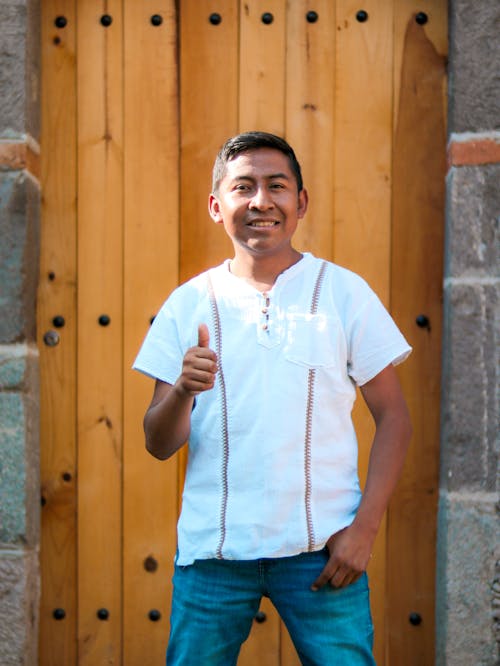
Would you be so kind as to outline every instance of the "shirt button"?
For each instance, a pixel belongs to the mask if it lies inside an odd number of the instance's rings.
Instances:
[[[263,329],[261,330],[265,330],[264,331],[268,329],[268,325],[266,324],[262,324],[261,328]]]
[[[264,307],[264,309],[263,307],[261,311],[263,314],[267,314],[268,312],[268,308]]]

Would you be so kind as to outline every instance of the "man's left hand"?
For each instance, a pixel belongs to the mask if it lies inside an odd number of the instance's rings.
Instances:
[[[315,591],[328,584],[335,588],[343,588],[358,580],[366,569],[370,558],[374,537],[367,535],[354,523],[332,535],[326,543],[329,553],[329,559],[320,575],[312,584],[311,589]]]

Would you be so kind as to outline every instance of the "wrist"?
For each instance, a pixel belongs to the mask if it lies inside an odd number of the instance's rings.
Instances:
[[[185,387],[182,382],[180,376],[173,386],[173,391],[178,401],[185,402],[190,400],[194,400],[195,394]]]
[[[381,517],[380,519],[363,511],[361,506],[356,516],[353,521],[352,526],[361,531],[374,540],[380,528],[381,521]]]

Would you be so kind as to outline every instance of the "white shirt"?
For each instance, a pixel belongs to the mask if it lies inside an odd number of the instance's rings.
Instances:
[[[175,290],[159,311],[135,361],[134,368],[173,385],[181,372],[183,356],[188,348],[197,344],[198,323],[207,323],[210,333],[210,347],[218,353],[219,369],[214,389],[198,394],[192,414],[188,462],[181,515],[178,526],[178,564],[185,565],[204,558],[247,559],[287,556],[323,547],[330,535],[352,523],[361,498],[357,469],[357,442],[351,418],[356,386],[368,382],[389,364],[404,361],[411,349],[376,295],[358,275],[306,253],[300,261],[281,274],[271,290],[264,295],[229,271],[229,261],[196,277]]]

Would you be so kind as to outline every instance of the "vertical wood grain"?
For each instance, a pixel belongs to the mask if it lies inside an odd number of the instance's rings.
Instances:
[[[334,130],[335,60],[335,4],[327,0],[321,0],[313,4],[306,0],[287,4],[286,60],[286,88],[285,135],[301,164],[304,183],[309,195],[308,213],[300,223],[294,238],[294,246],[301,251],[308,251],[328,260],[333,260],[334,224],[334,152],[333,148]],[[300,660],[287,630],[282,623],[280,641],[280,665],[285,666],[299,666]],[[314,8],[318,16],[317,22],[307,22],[306,13]]]
[[[253,666],[257,664],[264,666],[278,666],[280,663],[280,654],[281,648],[280,641],[281,637],[280,632],[280,620],[274,607],[268,598],[263,598],[260,607],[260,611],[264,612],[266,617],[265,621],[261,623],[254,621],[252,627],[249,637],[242,647],[238,661],[238,666]]]
[[[392,312],[413,347],[413,354],[402,367],[400,374],[413,419],[414,435],[403,477],[390,508],[388,524],[388,598],[387,621],[388,663],[416,666],[434,662],[434,579],[437,499],[438,495],[439,423],[442,277],[446,129],[443,93],[445,89],[446,20],[443,3],[429,2],[424,7],[408,0],[398,4],[395,18],[396,56],[399,66],[395,71],[395,120],[393,178],[393,216],[391,280],[391,298]],[[429,329],[416,326],[416,316],[424,313],[430,321]],[[418,25],[414,16],[423,9],[427,12],[428,24]],[[408,619],[413,612],[421,617],[421,625],[412,625]]]
[[[78,359],[78,548],[79,666],[94,666],[99,663],[120,664],[122,651],[122,473],[123,291],[123,196],[122,3],[116,0],[99,3],[80,2],[78,6]],[[99,20],[104,13],[112,16],[112,24],[105,28]],[[97,611],[103,607],[109,612],[108,620],[98,620]],[[101,326],[97,321],[102,314],[110,318],[109,326]]]
[[[208,213],[208,195],[211,189],[211,176],[213,163],[216,153],[225,140],[237,132],[238,116],[237,85],[238,59],[238,4],[233,0],[222,0],[215,5],[208,0],[185,0],[181,3],[180,20],[180,111],[181,115],[180,200],[181,211],[180,254],[179,260],[180,280],[184,281],[212,265],[216,265],[232,254],[232,247],[221,226],[213,223]],[[212,13],[220,14],[221,22],[216,25],[210,22],[209,18]]]
[[[336,262],[362,275],[387,306],[389,301],[390,273],[392,94],[393,40],[393,2],[366,1],[361,8],[369,14],[366,22],[356,21],[356,15],[361,6],[351,0],[338,0],[336,17],[337,39],[335,131],[335,234],[334,241]],[[384,663],[385,603],[386,574],[385,557],[386,537],[384,520],[378,535],[369,569],[372,606],[375,628],[375,656],[378,663]],[[360,444],[359,466],[362,482],[366,475],[370,447],[374,431],[372,420],[360,398],[358,398],[354,418]]]
[[[301,164],[304,183],[309,195],[309,207],[305,218],[300,222],[295,238],[295,247],[302,251],[309,251],[328,260],[333,260],[334,226],[334,126],[335,72],[335,4],[328,0],[321,0],[313,4],[308,0],[289,3],[287,14],[286,85],[286,137],[294,149]],[[317,12],[318,18],[316,22],[308,22],[306,16],[310,8]]]
[[[76,482],[76,281],[77,277],[76,196],[76,84],[75,51],[76,43],[75,4],[73,0],[53,0],[43,3],[41,17],[42,97],[41,155],[42,161],[42,210],[40,268],[38,299],[37,326],[40,355],[40,430],[42,513],[40,562],[42,582],[39,658],[43,666],[64,666],[76,664]],[[49,347],[44,344],[43,337],[48,330],[56,330],[60,340],[57,346]],[[54,23],[57,16],[67,17],[67,27],[57,28]],[[55,315],[64,317],[64,328],[55,328],[53,322]],[[53,615],[55,609],[63,609],[65,618],[57,621]]]
[[[215,155],[226,139],[236,133],[238,120],[237,110],[238,26],[238,3],[234,0],[221,0],[215,8],[210,0],[182,0],[179,16],[179,86],[180,138],[179,178],[180,184],[179,279],[181,283],[232,255],[232,247],[221,226],[213,224],[208,213],[208,197],[212,184],[212,169]],[[187,450],[185,446],[177,455],[179,471],[179,509],[187,460]]]
[[[241,35],[239,65],[239,131],[263,130],[283,136],[285,121],[285,94],[286,4],[285,0],[250,0],[240,2],[240,31]],[[263,14],[271,14],[272,22],[267,24],[262,21]]]
[[[281,136],[285,134],[286,84],[286,2],[282,0],[253,0],[246,2],[240,2],[240,26],[238,100],[238,131],[262,130],[275,133]],[[281,641],[281,622],[275,609],[267,599],[263,599],[261,607],[266,615],[266,621],[261,624],[254,623],[250,636],[242,650],[240,660],[242,666],[252,666],[257,663],[267,666],[280,663]],[[269,23],[264,23],[263,18],[264,13],[270,15],[273,20]]]
[[[124,629],[123,666],[163,663],[168,635],[173,563],[176,545],[177,493],[177,462],[174,458],[165,462],[156,461],[145,451],[142,418],[152,395],[154,381],[129,370],[151,320],[169,293],[178,284],[179,228],[179,135],[177,101],[177,18],[173,0],[124,3],[124,300],[124,368],[123,563],[124,578],[123,599]],[[160,620],[151,621],[149,611],[160,611]],[[154,14],[161,17],[161,25],[152,25],[151,18]]]

